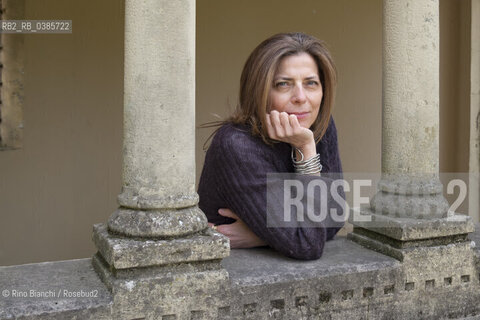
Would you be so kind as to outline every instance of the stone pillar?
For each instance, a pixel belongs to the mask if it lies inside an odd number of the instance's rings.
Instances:
[[[402,0],[398,1],[384,1],[383,56],[383,114],[382,137],[382,179],[379,185],[379,193],[371,200],[372,210],[400,217],[431,218],[447,216],[448,204],[442,194],[443,187],[438,178],[439,166],[439,13],[438,0],[425,0],[417,1]]]
[[[93,239],[98,250],[93,259],[94,267],[113,294],[118,318],[167,317],[172,314],[188,316],[195,306],[215,303],[214,293],[219,291],[229,276],[219,262],[229,254],[229,239],[207,227],[207,219],[197,205],[198,197],[195,188],[195,0],[126,0],[125,18],[124,123],[124,142],[123,189],[118,198],[120,208],[109,218],[108,225],[98,224],[94,226]]]
[[[23,119],[24,89],[25,44],[25,35],[8,34],[2,33],[0,35],[0,140],[0,151],[14,149],[19,149],[23,147],[23,133],[24,123]],[[25,0],[2,0],[0,3],[0,20],[17,20],[25,18]]]
[[[476,195],[469,197],[469,211],[474,221],[478,223],[480,220],[480,41],[477,39],[480,39],[480,0],[471,0],[471,34],[470,38],[471,46],[471,60],[470,71],[471,75],[470,88],[470,145],[469,168],[470,176],[469,185],[470,195]]]
[[[108,226],[111,231],[127,235],[144,237],[179,236],[194,233],[207,227],[206,217],[197,207],[198,197],[195,190],[195,8],[191,1],[182,1],[171,3],[164,1],[147,1],[143,0],[138,2],[126,1],[125,34],[124,120],[123,192],[118,196],[120,207],[109,220]],[[179,14],[165,14],[165,12],[176,12]]]
[[[371,200],[369,209],[362,210],[360,215],[350,215],[355,229],[350,238],[364,245],[404,261],[416,255],[415,261],[423,255],[418,253],[412,254],[413,248],[432,247],[453,243],[462,243],[464,252],[468,255],[467,234],[473,231],[473,223],[469,217],[454,214],[448,210],[449,206],[442,193],[443,186],[439,179],[439,6],[439,0],[383,0],[384,15],[383,58],[383,95],[382,178],[378,185],[378,192]]]

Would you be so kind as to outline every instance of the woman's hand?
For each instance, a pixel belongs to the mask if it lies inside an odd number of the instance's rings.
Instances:
[[[230,239],[230,248],[248,248],[262,246],[266,246],[267,244],[255,234],[251,231],[249,227],[233,212],[229,209],[219,209],[219,214],[226,217],[232,218],[236,220],[234,223],[230,224],[217,225],[215,229],[226,236]],[[215,226],[211,223],[207,224],[211,227]]]
[[[280,113],[273,109],[270,113],[266,115],[267,129],[270,138],[276,140],[288,143],[303,152],[306,160],[316,155],[316,147],[313,133],[310,129],[302,127],[294,114],[290,115],[284,111]]]

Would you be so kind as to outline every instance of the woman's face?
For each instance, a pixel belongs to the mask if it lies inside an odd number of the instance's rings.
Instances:
[[[274,77],[274,82],[269,94],[271,105],[269,110],[275,110],[279,112],[285,112],[296,115],[300,125],[306,128],[310,128],[316,119],[318,115],[323,96],[323,90],[321,85],[316,62],[308,53],[302,53],[289,56],[282,59]]]

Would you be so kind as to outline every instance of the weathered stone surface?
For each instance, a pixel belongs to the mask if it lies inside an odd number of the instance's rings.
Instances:
[[[473,251],[471,250],[475,244],[470,241],[460,239],[456,242],[450,242],[443,244],[438,244],[427,246],[408,246],[401,248],[394,247],[387,241],[382,241],[382,238],[378,239],[369,235],[362,234],[362,232],[359,233],[355,232],[348,235],[349,238],[365,247],[395,258],[405,263],[408,261],[412,261],[413,257],[421,258],[420,260],[424,262],[427,257],[433,255],[430,259],[432,261],[438,266],[443,260],[444,251],[448,248],[453,256],[444,268],[446,268],[452,264],[454,264],[454,259],[459,259],[464,262],[469,261],[473,261]],[[433,253],[437,251],[437,255]],[[471,269],[468,273],[472,273]]]
[[[110,319],[112,300],[112,296],[95,272],[91,264],[91,258],[75,260],[29,264],[16,266],[0,267],[0,289],[3,293],[0,297],[0,319]]]
[[[311,278],[342,274],[347,274],[372,270],[387,269],[395,269],[400,268],[401,264],[394,259],[370,250],[364,248],[353,242],[349,241],[342,237],[326,243],[323,255],[320,259],[311,261],[304,261],[287,258],[269,248],[239,249],[232,250],[230,256],[222,260],[222,264],[229,273],[233,286],[261,285],[270,283],[283,282],[289,280],[306,280]]]
[[[220,259],[228,256],[230,250],[228,239],[220,233],[214,232],[211,228],[207,228],[202,232],[182,238],[176,239],[152,240],[138,239],[112,235],[108,232],[105,224],[95,224],[93,230],[93,241],[107,263],[116,269],[120,269],[170,264],[184,262],[200,261]]]
[[[470,234],[469,235],[469,239],[473,241],[474,244],[475,242],[474,251],[475,257],[476,267],[479,273],[479,278],[480,276],[480,224],[476,224],[476,231]]]
[[[139,209],[180,208],[193,206],[198,203],[198,196],[195,191],[195,0],[179,1],[160,0],[156,1],[143,1],[127,0],[125,4],[124,122],[123,187],[118,199],[121,206]]]
[[[367,237],[374,239],[379,242],[386,244],[394,248],[399,249],[403,249],[417,247],[427,247],[439,245],[445,245],[453,243],[457,243],[466,241],[468,237],[468,234],[460,234],[442,237],[417,240],[405,241],[394,239],[376,232],[369,230],[363,228],[355,227],[353,231],[355,231],[349,236],[354,236],[359,235]]]
[[[442,193],[442,185],[438,179],[439,165],[439,0],[383,0],[383,61],[382,140],[382,180],[378,183],[379,191],[371,200],[371,207],[374,212],[402,218],[433,219],[446,218],[448,214],[448,204]]]
[[[231,292],[233,303],[226,305],[231,307],[222,319],[365,319],[373,313],[369,311],[369,304],[378,296],[382,296],[379,292],[385,285],[389,285],[402,275],[402,265],[396,260],[366,249],[343,238],[326,243],[324,254],[321,259],[314,261],[300,261],[287,258],[269,249],[262,248],[251,250],[232,250],[231,256],[221,262],[229,272],[232,285]],[[367,298],[362,297],[364,288],[373,296]]]
[[[197,193],[193,191],[189,193],[170,195],[164,195],[160,196],[153,191],[149,190],[150,194],[143,194],[139,195],[137,190],[135,189],[124,186],[121,194],[117,196],[118,203],[122,206],[127,208],[142,209],[150,209],[173,208],[183,208],[197,205],[199,201],[199,198]]]
[[[445,237],[460,234],[466,234],[474,231],[474,224],[469,216],[452,214],[445,218],[433,219],[429,220],[408,218],[403,218],[393,217],[375,213],[366,208],[360,211],[360,215],[352,211],[349,221],[355,226],[371,230],[373,231],[398,240],[406,241]],[[360,216],[363,221],[360,221]],[[364,221],[366,219],[371,221]]]
[[[378,214],[386,214],[393,217],[416,219],[437,219],[447,217],[449,205],[442,193],[437,194],[419,195],[411,195],[395,194],[384,192],[379,192],[370,200],[371,210]]]
[[[469,183],[469,194],[480,195],[480,105],[480,71],[480,45],[480,20],[480,0],[471,0],[471,24],[470,31],[471,35],[470,70],[470,123],[469,156],[469,172],[470,176]],[[480,197],[469,197],[469,203],[468,207],[471,212],[472,218],[476,221],[480,221]]]
[[[97,271],[112,290],[113,300],[113,319],[120,319],[161,319],[170,315],[175,315],[177,319],[190,319],[191,315],[197,312],[198,316],[202,315],[201,319],[214,319],[216,308],[223,301],[228,298],[229,289],[228,274],[219,264],[204,265],[200,264],[185,264],[180,267],[162,270],[147,268],[142,268],[133,275],[117,277],[111,272],[110,267],[97,254],[93,259],[93,263]]]
[[[226,305],[221,311],[226,315],[222,319],[393,319],[424,319],[461,318],[471,315],[479,314],[480,289],[477,276],[473,274],[463,274],[462,258],[456,259],[452,257],[453,248],[443,248],[435,258],[442,257],[437,263],[433,256],[427,258],[423,263],[421,258],[415,257],[421,264],[403,263],[364,248],[352,242],[341,238],[327,243],[324,254],[320,260],[305,262],[288,259],[266,249],[244,250],[232,250],[231,256],[221,262],[228,270],[232,284],[231,296],[236,298],[236,303],[230,306],[228,315],[225,311]],[[468,255],[470,246],[466,246],[464,252]],[[430,287],[433,272],[435,283]],[[443,269],[453,259],[449,269]]]
[[[416,173],[412,175],[398,174],[391,174],[383,173],[381,181],[378,184],[378,189],[387,193],[403,195],[423,195],[438,194],[443,192],[443,185],[439,179],[438,173],[428,174],[420,173]]]
[[[108,229],[116,233],[134,237],[147,237],[151,238],[160,237],[179,237],[195,233],[206,228],[208,222],[204,213],[196,206],[178,209],[164,209],[143,211],[141,210],[134,210],[121,207],[115,211],[109,219],[108,224]]]
[[[130,270],[123,270],[115,277],[105,262],[99,261],[112,286],[111,294],[102,284],[92,269],[90,259],[57,262],[0,268],[0,289],[10,286],[26,288],[33,284],[35,288],[44,289],[54,285],[55,289],[63,288],[98,289],[103,298],[95,300],[90,298],[42,301],[0,300],[0,319],[25,316],[29,319],[107,319],[111,308],[111,319],[255,319],[412,319],[475,318],[480,312],[480,287],[478,277],[478,265],[470,275],[465,272],[472,266],[468,254],[480,250],[469,243],[460,246],[445,246],[429,252],[416,248],[410,260],[402,263],[395,259],[367,249],[344,238],[327,242],[322,258],[315,261],[300,261],[287,258],[267,248],[233,250],[221,263],[201,264],[182,264],[169,269],[137,268],[137,272]],[[480,232],[475,232],[470,239],[480,239]]]
[[[439,163],[439,0],[383,0],[383,76],[382,151],[382,173],[389,174],[399,174],[415,176],[419,174],[438,173]]]

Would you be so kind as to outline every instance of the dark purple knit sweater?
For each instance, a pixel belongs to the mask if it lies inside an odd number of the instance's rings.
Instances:
[[[291,145],[281,142],[268,147],[259,137],[252,136],[248,127],[230,124],[225,124],[217,131],[207,152],[198,190],[200,198],[199,206],[206,215],[209,221],[217,225],[233,223],[234,220],[217,214],[219,208],[228,208],[247,224],[253,232],[271,247],[289,257],[308,260],[320,258],[326,241],[332,239],[344,223],[333,223],[329,220],[321,223],[315,223],[314,227],[267,227],[267,173],[294,173],[294,168],[291,159]],[[300,176],[303,182],[307,182],[313,179],[322,179],[330,186],[332,179],[325,178],[325,173],[338,173],[335,178],[341,178],[342,169],[338,148],[336,127],[332,118],[324,136],[317,145],[317,151],[320,155],[323,167],[321,178],[313,176]],[[269,206],[270,211],[282,213],[283,209],[283,201],[274,202],[270,201]],[[270,184],[269,192],[283,194],[282,183],[280,182],[277,189]],[[328,196],[327,208],[334,207],[343,212],[341,207]],[[343,189],[340,188],[340,194],[344,198]]]

